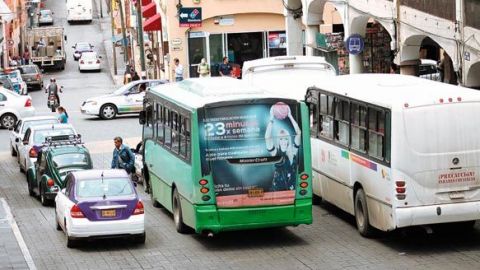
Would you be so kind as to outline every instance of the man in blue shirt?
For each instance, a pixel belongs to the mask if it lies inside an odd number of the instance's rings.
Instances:
[[[120,137],[115,137],[114,139],[114,143],[115,147],[113,151],[113,157],[111,165],[112,170],[113,169],[125,169],[128,174],[132,173],[134,171],[134,167],[135,157],[133,153],[129,147],[123,144],[123,139]]]
[[[223,59],[223,63],[219,65],[219,72],[220,76],[231,76],[232,68],[233,67],[229,64],[229,60],[228,57],[224,57]]]

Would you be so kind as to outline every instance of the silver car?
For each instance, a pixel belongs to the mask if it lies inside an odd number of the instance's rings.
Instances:
[[[50,10],[44,9],[46,10],[41,10],[38,14],[38,24],[41,25],[45,25],[50,24],[48,25],[53,25],[54,21],[53,16],[54,13]]]

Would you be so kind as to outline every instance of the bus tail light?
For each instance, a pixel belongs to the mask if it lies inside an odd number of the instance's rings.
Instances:
[[[301,182],[300,185],[301,188],[307,188],[308,187],[308,183],[306,182]]]
[[[403,187],[397,187],[396,190],[397,193],[401,193],[401,194],[405,193],[406,189]]]
[[[70,214],[72,218],[85,218],[85,217],[79,206],[76,204],[74,205],[73,205],[70,211]]]
[[[300,176],[301,180],[305,180],[304,181],[308,179],[309,178],[308,174],[304,174],[306,173],[303,174]]]
[[[396,194],[397,199],[400,200],[404,200],[406,197],[406,195],[404,194]]]
[[[205,179],[201,179],[199,182],[199,184],[203,186],[208,184],[208,181]]]
[[[457,97],[457,101],[460,102],[462,101],[462,98],[461,97]]]
[[[399,200],[404,200],[406,197],[406,185],[405,181],[401,180],[395,182],[396,188],[395,188],[397,195],[396,193],[396,198]]]
[[[200,190],[201,193],[205,194],[209,192],[209,189],[205,187],[202,187]]]
[[[32,158],[36,158],[37,156],[37,151],[32,147],[29,151],[29,157]]]
[[[48,187],[52,187],[54,184],[54,180],[50,178],[50,179],[47,180],[47,185]]]

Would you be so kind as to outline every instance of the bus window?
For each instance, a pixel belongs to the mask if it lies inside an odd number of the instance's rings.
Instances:
[[[156,104],[156,113],[157,117],[156,119],[157,137],[157,141],[162,144],[163,144],[164,140],[164,133],[163,114],[163,106],[159,105],[161,104]]]
[[[349,131],[350,119],[349,114],[350,106],[349,102],[342,100],[336,99],[335,104],[335,119],[334,123],[335,129],[335,140],[341,144],[348,146],[350,137]]]
[[[321,125],[320,128],[320,135],[327,138],[332,139],[333,139],[333,97],[325,95],[326,94],[320,94],[320,118],[319,120]]]
[[[372,157],[383,160],[384,154],[383,156],[384,137],[385,117],[384,112],[375,109],[369,108],[368,113],[369,125],[368,123],[369,129],[368,128],[369,137],[369,141],[368,154]]]
[[[180,139],[179,129],[180,121],[180,115],[174,111],[172,111],[172,141],[171,150],[175,153],[179,153]]]
[[[146,103],[145,101],[145,108],[146,116],[145,123],[143,127],[144,138],[153,138],[154,126],[153,103],[152,105],[151,101],[147,101]]]
[[[365,140],[366,136],[366,107],[353,103],[351,105],[351,117],[352,121],[351,130],[352,133],[351,144],[352,149],[365,153],[366,151],[366,144]]]
[[[171,127],[172,125],[171,114],[170,110],[169,110],[165,108],[165,113],[164,132],[164,145],[168,148],[172,147],[171,146],[172,138],[172,133]]]

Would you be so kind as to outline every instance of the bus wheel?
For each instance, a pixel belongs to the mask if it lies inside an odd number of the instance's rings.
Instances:
[[[176,229],[178,233],[184,234],[189,232],[188,228],[183,222],[182,210],[181,209],[180,197],[178,193],[177,189],[174,189],[172,201],[173,216]]]
[[[318,196],[314,194],[313,195],[312,200],[312,204],[315,205],[320,205],[322,202],[322,197]]]
[[[358,189],[355,196],[354,205],[355,217],[357,228],[361,235],[365,237],[371,237],[373,234],[374,230],[371,226],[369,222],[368,211],[367,205],[366,196],[363,190],[364,189]]]

